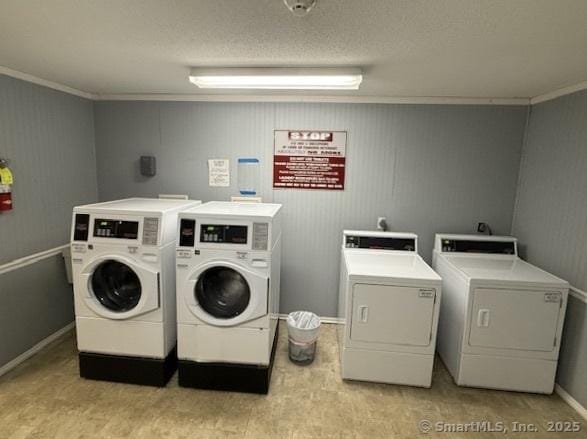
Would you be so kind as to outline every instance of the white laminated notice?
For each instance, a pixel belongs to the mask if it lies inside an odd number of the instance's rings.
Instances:
[[[209,187],[229,187],[230,183],[229,160],[227,159],[208,159],[209,183]]]
[[[268,248],[268,230],[269,228],[268,223],[253,223],[253,237],[252,250],[259,250],[266,251]]]
[[[143,225],[143,237],[142,241],[143,245],[157,245],[158,238],[159,222],[159,218],[145,218]]]

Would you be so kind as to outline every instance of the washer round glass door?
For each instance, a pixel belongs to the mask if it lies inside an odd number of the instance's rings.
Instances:
[[[195,297],[202,309],[212,316],[221,319],[228,319],[236,317],[246,310],[249,304],[250,298],[250,288],[248,282],[239,272],[232,268],[224,266],[216,266],[207,269],[200,274],[195,286]]]
[[[114,260],[106,260],[97,266],[91,276],[91,285],[92,291],[97,300],[106,308],[115,312],[125,312],[131,310],[137,306],[141,297],[142,289],[140,280],[136,273],[127,265],[121,262]]]

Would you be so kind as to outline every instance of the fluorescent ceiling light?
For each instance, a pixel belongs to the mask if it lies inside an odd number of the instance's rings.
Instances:
[[[361,70],[356,68],[308,68],[304,69],[296,68],[193,68],[189,77],[191,82],[201,88],[240,89],[282,89],[323,90],[328,89],[339,90],[357,90],[362,80]]]

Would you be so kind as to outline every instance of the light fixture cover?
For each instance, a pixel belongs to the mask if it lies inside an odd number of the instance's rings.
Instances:
[[[282,89],[323,90],[328,89],[339,90],[357,90],[362,80],[362,71],[357,68],[193,68],[189,77],[191,82],[201,88],[240,89]]]

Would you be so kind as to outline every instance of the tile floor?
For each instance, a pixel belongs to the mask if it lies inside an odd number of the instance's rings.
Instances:
[[[536,433],[511,433],[506,436],[537,438],[574,437],[587,438],[587,423],[558,397],[460,388],[455,386],[441,362],[437,360],[432,389],[425,389],[356,382],[343,382],[339,377],[338,351],[334,325],[323,325],[316,360],[312,365],[301,367],[290,363],[287,357],[286,329],[282,327],[269,395],[254,395],[178,388],[175,376],[165,389],[84,380],[78,377],[74,334],[65,336],[0,379],[0,438],[206,438],[318,438],[505,437],[502,433],[471,434],[439,433],[421,434],[418,429],[419,420],[450,423],[485,421],[501,422],[510,427],[512,422],[533,423],[541,430]],[[549,421],[581,421],[581,433],[546,433],[543,426]]]

